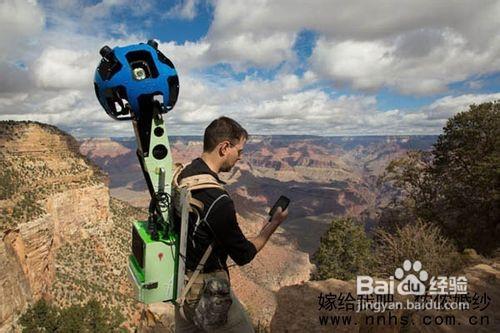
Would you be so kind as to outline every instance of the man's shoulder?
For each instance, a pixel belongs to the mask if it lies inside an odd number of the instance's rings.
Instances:
[[[196,167],[196,160],[194,160],[188,164],[184,166],[179,175],[178,179],[179,181],[184,178],[203,173]]]
[[[178,181],[179,180],[192,176],[203,174],[207,174],[212,176],[213,177],[217,180],[218,177],[209,169],[205,163],[201,158],[197,158],[193,160],[188,164],[184,166],[179,175]]]
[[[184,166],[177,178],[177,182],[181,182],[185,178],[201,175],[206,175],[213,178],[218,184],[222,186],[226,185],[226,183],[222,181],[216,173],[210,169],[204,161],[200,158],[196,158],[189,164]]]
[[[208,188],[204,189],[193,190],[192,193],[193,197],[194,197],[205,202],[205,203],[209,203],[215,200],[218,200],[218,202],[221,206],[224,205],[233,204],[233,200],[225,189],[217,188]]]

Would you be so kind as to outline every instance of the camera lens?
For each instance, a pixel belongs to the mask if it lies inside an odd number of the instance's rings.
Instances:
[[[138,67],[133,69],[133,73],[134,79],[139,80],[144,80],[146,77],[146,72],[142,67]]]

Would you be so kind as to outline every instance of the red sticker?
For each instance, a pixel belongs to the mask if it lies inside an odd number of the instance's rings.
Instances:
[[[158,256],[160,261],[161,261],[163,257],[163,253],[159,253]]]

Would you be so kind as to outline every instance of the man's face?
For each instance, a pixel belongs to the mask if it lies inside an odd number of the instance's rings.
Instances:
[[[221,172],[229,172],[236,163],[241,159],[244,147],[246,140],[241,138],[237,143],[233,145],[230,141],[225,141],[222,148],[224,153],[222,155],[223,161],[222,165],[220,169]]]

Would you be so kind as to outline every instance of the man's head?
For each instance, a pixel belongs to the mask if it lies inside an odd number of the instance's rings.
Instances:
[[[227,117],[220,117],[212,122],[206,129],[204,135],[204,139],[203,150],[204,154],[209,154],[216,159],[220,166],[220,171],[225,172],[230,171],[237,161],[241,159],[241,155],[246,141],[248,138],[248,133],[241,125],[232,119]]]

